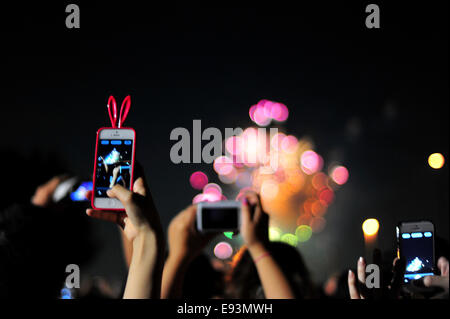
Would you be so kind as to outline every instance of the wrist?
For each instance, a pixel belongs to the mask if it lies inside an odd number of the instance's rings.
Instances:
[[[155,260],[159,258],[163,258],[164,252],[164,243],[162,237],[155,232],[142,232],[137,235],[134,239],[132,244],[133,246],[132,260],[144,261],[145,260]]]
[[[256,242],[246,246],[252,258],[253,259],[257,258],[261,255],[268,252],[268,251],[265,245],[261,242]]]
[[[169,254],[166,263],[172,266],[174,266],[180,269],[188,268],[187,267],[193,258],[188,255],[190,254],[179,252],[171,252],[169,249]]]

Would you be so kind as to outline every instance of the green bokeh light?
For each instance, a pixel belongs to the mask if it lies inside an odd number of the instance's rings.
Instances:
[[[232,232],[225,232],[223,233],[227,238],[232,239],[234,233]]]
[[[281,236],[281,241],[292,246],[297,246],[298,242],[298,237],[290,233],[287,233]]]
[[[269,227],[269,240],[272,241],[280,241],[282,234],[282,230],[280,228],[276,227]]]
[[[306,225],[300,225],[296,230],[295,232],[296,236],[297,237],[299,242],[305,242],[309,240],[311,238],[312,234],[312,230],[310,226]]]

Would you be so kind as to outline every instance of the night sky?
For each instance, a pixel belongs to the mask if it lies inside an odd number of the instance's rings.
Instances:
[[[402,220],[428,219],[434,222],[438,235],[449,240],[448,163],[440,170],[433,170],[426,164],[430,153],[440,152],[448,159],[449,82],[448,73],[448,2],[441,1],[425,8],[403,2],[377,2],[381,9],[381,30],[370,30],[365,27],[365,2],[331,5],[325,3],[298,7],[200,8],[173,5],[165,8],[103,3],[93,6],[81,1],[81,30],[65,29],[65,4],[2,7],[0,28],[2,57],[0,62],[2,102],[1,115],[4,136],[0,146],[25,154],[35,151],[56,154],[68,165],[66,169],[86,179],[92,175],[96,129],[110,124],[105,103],[111,93],[121,102],[126,95],[131,94],[132,107],[126,123],[137,130],[137,158],[145,168],[151,190],[165,227],[176,213],[189,204],[197,193],[189,184],[190,173],[203,169],[217,183],[211,164],[173,164],[168,155],[174,142],[169,140],[170,131],[179,126],[192,131],[192,120],[201,119],[203,128],[247,127],[253,124],[247,114],[249,107],[263,98],[281,102],[288,106],[291,115],[282,128],[299,137],[310,137],[327,165],[337,161],[349,168],[350,179],[336,194],[336,199],[326,214],[327,224],[325,230],[300,247],[316,279],[320,280],[332,272],[354,266],[358,257],[364,253],[361,224],[364,219],[374,217],[380,221],[379,246],[390,254],[394,248],[395,225]],[[105,248],[92,272],[109,275],[124,271],[122,266],[104,268],[111,259],[118,264],[117,239],[113,226],[97,223]],[[26,178],[17,171],[17,179]]]

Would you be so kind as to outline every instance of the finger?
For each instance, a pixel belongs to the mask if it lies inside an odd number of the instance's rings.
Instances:
[[[441,275],[441,276],[445,276],[448,277],[449,275],[449,264],[448,260],[444,257],[440,257],[437,264],[439,269],[440,269]]]
[[[358,280],[361,284],[365,285],[366,277],[366,263],[363,257],[360,257],[357,264],[357,272]]]
[[[251,216],[250,207],[247,199],[242,204],[241,213],[241,217],[242,221],[241,228],[242,226],[243,225],[249,225],[251,220]]]
[[[47,188],[48,186],[49,191],[53,192],[57,187],[65,178],[65,176],[56,176],[54,177],[46,183]]]
[[[429,287],[440,287],[446,289],[448,289],[449,285],[449,277],[439,276],[425,276],[423,280],[424,286]]]
[[[143,178],[141,177],[140,177],[134,182],[133,191],[143,196],[146,196],[147,194],[147,189]]]
[[[92,200],[93,192],[94,191],[90,190],[86,192],[85,196],[88,201],[91,201]]]
[[[91,209],[87,209],[86,212],[87,215],[93,218],[115,223],[123,227],[124,223],[124,214],[119,212],[107,211],[100,211]]]
[[[262,209],[261,200],[258,194],[255,193],[254,195],[256,198],[256,202],[255,206],[254,217],[253,215],[254,220],[259,220],[264,216],[262,215],[266,215]]]
[[[404,273],[405,269],[405,263],[404,259],[395,258],[393,262],[393,274],[390,286],[391,286],[391,292],[393,296],[393,297],[397,297],[400,294],[401,286],[403,282]]]
[[[143,167],[140,163],[136,161],[134,167],[134,178],[136,182],[139,178],[142,178],[144,187],[147,191],[149,189],[148,186],[147,179],[146,181],[145,173]]]
[[[125,207],[129,206],[131,202],[132,198],[132,192],[123,187],[123,186],[117,184],[112,188],[107,191],[107,193],[108,197],[113,198],[117,198],[123,205]]]
[[[255,206],[259,204],[259,200],[257,194],[253,191],[246,191],[245,193],[245,197],[251,205]]]
[[[245,198],[248,205],[247,204],[249,215],[249,220],[257,220],[256,214],[258,209],[258,198],[256,195],[256,193],[250,191],[246,193]],[[260,214],[260,212],[259,214],[260,210],[258,213],[258,219]]]
[[[354,273],[350,270],[349,269],[348,276],[348,285],[350,297],[352,299],[360,299],[360,296],[357,287],[356,282],[356,278]]]
[[[197,210],[197,205],[191,205],[185,209],[184,216],[186,219],[185,221],[188,226],[189,224],[189,228],[192,230],[196,231],[195,223]]]

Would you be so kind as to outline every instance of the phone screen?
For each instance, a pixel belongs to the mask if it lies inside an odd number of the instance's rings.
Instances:
[[[133,153],[133,140],[129,139],[100,139],[97,148],[97,158],[95,192],[95,197],[106,198],[107,196],[106,191],[114,186],[114,185],[119,184],[128,189],[130,189],[131,181],[132,159]]]
[[[70,195],[71,200],[74,201],[88,201],[87,194],[88,191],[92,191],[93,185],[93,183],[91,182],[82,182],[80,186],[73,192]]]
[[[415,232],[405,232],[401,234],[400,243],[401,254],[405,258],[406,264],[404,279],[405,283],[411,280],[418,279],[424,276],[433,275],[433,269],[434,265],[433,258],[433,245],[434,235],[432,231],[419,231]]]
[[[202,225],[203,229],[235,230],[239,228],[239,223],[238,216],[239,212],[237,208],[229,208],[202,208]]]

